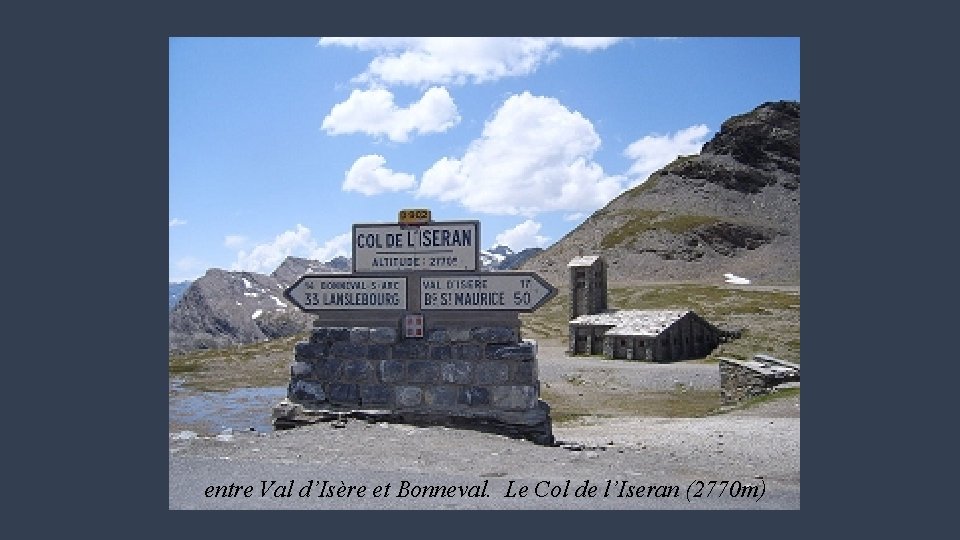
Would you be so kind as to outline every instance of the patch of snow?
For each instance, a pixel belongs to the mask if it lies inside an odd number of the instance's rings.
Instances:
[[[236,304],[236,305],[240,306],[242,305],[241,302],[237,301]]]
[[[262,309],[257,309],[252,315],[252,319],[256,319],[258,318],[262,315],[263,311]]]
[[[243,281],[246,289],[252,289],[253,287],[251,283],[248,279],[244,278],[241,278]]]
[[[506,259],[506,256],[501,254],[489,252],[490,251],[481,251],[481,258],[485,258],[494,262],[498,264],[502,262]]]
[[[283,308],[287,307],[287,304],[274,295],[271,295],[271,297],[279,307]]]
[[[247,292],[243,292],[244,296],[251,297],[258,297],[259,295],[259,293],[253,292],[254,293]]]
[[[751,283],[749,279],[737,276],[731,273],[724,274],[726,283],[743,285],[747,285]]]
[[[171,434],[171,438],[177,440],[185,440],[197,438],[197,433],[189,430],[185,430],[178,433]]]

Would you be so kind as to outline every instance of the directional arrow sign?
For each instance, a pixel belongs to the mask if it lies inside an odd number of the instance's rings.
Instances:
[[[313,274],[302,276],[290,287],[284,291],[284,296],[303,311],[366,310],[403,310],[407,308],[406,277],[357,277],[350,275]]]
[[[527,272],[508,273],[504,272],[491,273],[434,275],[420,278],[420,304],[422,310],[493,311],[512,311],[531,312],[538,308],[555,295],[557,290],[535,273]]]

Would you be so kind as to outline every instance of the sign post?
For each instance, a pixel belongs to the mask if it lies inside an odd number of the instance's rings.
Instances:
[[[505,434],[524,437],[542,444],[554,444],[548,405],[540,398],[536,343],[521,337],[520,312],[533,312],[556,295],[558,291],[534,272],[481,272],[479,221],[433,222],[427,209],[400,210],[397,223],[355,224],[352,230],[353,273],[304,274],[283,295],[301,310],[315,314],[309,341],[296,343],[287,399],[274,409],[275,426],[290,426],[316,422],[323,415],[308,413],[304,410],[333,411],[357,410],[411,422],[441,418],[493,427]]]
[[[395,224],[355,224],[352,231],[353,259],[353,273],[361,273],[453,271],[479,271],[479,221],[450,221],[417,225]]]
[[[527,272],[508,273],[504,272],[474,274],[451,274],[424,276],[420,278],[420,303],[423,310],[511,311],[524,312],[532,312],[556,295],[557,290],[535,273]]]
[[[380,277],[361,277],[350,275],[322,274],[309,274],[301,277],[284,292],[284,296],[303,311],[312,312],[343,310],[405,310],[407,306],[407,277],[386,276]]]
[[[533,312],[556,295],[557,290],[534,272],[480,272],[480,221],[434,222],[428,209],[411,209],[398,212],[398,223],[354,224],[352,230],[352,274],[315,274],[303,276],[284,292],[284,296],[303,311],[319,313],[342,311],[382,311]],[[408,337],[422,337],[423,331],[413,333]]]

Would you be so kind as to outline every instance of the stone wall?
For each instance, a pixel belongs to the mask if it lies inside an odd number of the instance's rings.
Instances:
[[[721,397],[723,404],[733,404],[754,397],[770,393],[777,387],[783,384],[800,381],[799,365],[777,359],[767,355],[756,355],[753,360],[742,360],[721,357],[719,365],[720,377]]]
[[[321,326],[313,329],[309,340],[296,344],[287,401],[275,410],[275,425],[282,427],[285,422],[295,423],[295,417],[311,411],[333,413],[364,411],[369,414],[393,417],[409,423],[474,423],[548,444],[553,442],[547,404],[539,399],[539,385],[535,343],[519,339],[518,328],[509,326],[445,327],[427,328],[423,339],[403,338],[395,327],[381,326],[335,327]]]

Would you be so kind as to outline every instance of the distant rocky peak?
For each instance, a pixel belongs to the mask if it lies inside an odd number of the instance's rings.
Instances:
[[[498,245],[488,250],[484,250],[480,252],[482,269],[490,271],[512,270],[517,268],[521,264],[534,255],[543,250],[540,248],[527,248],[515,253],[511,248],[505,245]]]
[[[352,259],[344,256],[338,256],[325,263],[326,266],[336,271],[344,272],[348,272],[352,271]]]
[[[305,258],[291,256],[287,256],[284,260],[271,275],[286,286],[289,286],[301,276],[305,274],[334,272],[339,270],[319,261]]]
[[[701,154],[730,155],[743,164],[757,167],[761,167],[770,160],[770,154],[799,161],[800,157],[800,103],[792,101],[780,101],[763,103],[750,112],[732,117],[725,121],[716,135],[702,147]]]

